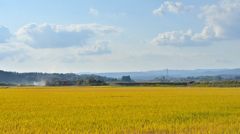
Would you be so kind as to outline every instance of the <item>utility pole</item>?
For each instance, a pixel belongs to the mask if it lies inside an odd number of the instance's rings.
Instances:
[[[36,72],[36,85],[38,85],[38,72]]]
[[[167,70],[167,74],[166,79],[168,79],[168,67]]]

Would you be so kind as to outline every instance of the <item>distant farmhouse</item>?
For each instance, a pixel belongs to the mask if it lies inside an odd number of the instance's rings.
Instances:
[[[92,78],[90,78],[83,82],[84,85],[90,85],[95,86],[104,85],[108,85],[104,82],[106,81],[100,80],[95,80],[95,79],[91,77]]]
[[[52,81],[51,82],[47,82],[44,84],[49,85],[73,85],[73,81],[68,80],[66,79],[52,78]]]
[[[85,84],[89,84],[94,83],[97,81],[95,79],[91,77],[92,78],[87,79],[85,82]]]

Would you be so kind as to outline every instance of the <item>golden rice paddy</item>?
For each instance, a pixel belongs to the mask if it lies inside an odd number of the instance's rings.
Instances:
[[[113,87],[107,86],[105,87],[18,87],[4,88],[0,89],[0,133],[90,133],[240,133],[240,88],[207,88],[193,87],[189,88],[167,87]]]

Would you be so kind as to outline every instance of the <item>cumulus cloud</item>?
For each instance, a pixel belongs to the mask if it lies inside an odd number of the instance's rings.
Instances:
[[[240,19],[239,13],[240,15],[240,1],[238,0],[225,0],[219,5],[206,6],[202,7],[203,13],[199,14],[199,17],[205,19],[206,26],[203,29],[201,33],[195,33],[191,30],[186,33],[185,33],[181,31],[177,31],[161,33],[155,38],[150,42],[157,45],[162,45],[183,46],[190,46],[203,45],[207,45],[212,44],[209,42],[216,41],[234,39],[240,40],[239,39],[240,29],[239,25]],[[175,11],[169,7],[169,11],[179,12],[180,13],[189,9],[185,7],[178,11],[176,9]],[[172,5],[172,3],[170,2],[165,2],[165,4]]]
[[[161,33],[155,38],[151,40],[151,43],[156,45],[165,46],[169,46],[167,45],[174,46],[197,46],[202,45],[200,46],[207,45],[210,43],[208,42],[197,42],[192,39],[192,38],[194,35],[194,31],[191,29],[190,29],[185,33],[182,31],[176,31]]]
[[[117,35],[121,33],[123,29],[110,26],[104,26],[97,24],[74,24],[66,27],[61,25],[47,24],[38,25],[38,24],[31,23],[31,24],[26,25],[18,30],[15,34],[18,40],[22,41],[24,43],[35,48],[60,48],[72,46],[84,46],[89,38],[93,37],[95,35]]]
[[[160,14],[158,15],[164,16],[166,13],[162,10],[164,9],[164,5],[163,4],[157,9],[153,10],[153,14]]]
[[[216,33],[213,27],[211,26],[206,26],[202,31],[201,33],[196,33],[192,38],[192,39],[197,41],[206,40],[214,39],[216,37]]]
[[[90,10],[90,12],[89,13],[94,15],[98,15],[99,14],[98,10],[95,9],[91,7]]]
[[[109,43],[110,45],[109,41],[103,40],[97,40],[94,45],[90,46],[91,47],[86,47],[79,50],[78,53],[80,55],[98,55],[107,54],[111,53],[111,49]]]
[[[6,41],[8,38],[9,40],[12,35],[9,30],[6,26],[0,25],[0,43],[6,43]]]
[[[180,13],[184,13],[192,9],[194,6],[185,6],[183,3],[179,2],[174,3],[172,2],[167,1],[163,3],[165,4],[163,6],[163,4],[157,9],[153,10],[153,14],[158,14],[162,16],[166,15],[166,13],[164,11],[165,5],[166,7],[167,8],[169,12],[178,13],[176,14]]]
[[[199,14],[199,17],[205,19],[206,26],[202,31],[201,33],[197,34],[193,37],[196,40],[201,40],[220,39],[239,39],[240,29],[239,25],[240,19],[240,1],[238,0],[225,0],[219,5],[206,6],[202,7],[203,13]]]
[[[167,5],[168,9],[170,12],[179,13],[186,13],[184,12],[188,11],[194,7],[195,6],[185,6],[183,3],[179,2],[174,3],[172,2],[167,1],[163,4]]]

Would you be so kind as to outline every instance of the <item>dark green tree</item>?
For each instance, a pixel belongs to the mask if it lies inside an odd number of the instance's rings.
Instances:
[[[82,85],[83,82],[85,82],[81,79],[80,79],[78,80],[77,81],[77,85]]]
[[[131,76],[122,76],[122,81],[127,82],[132,82],[131,78],[129,77]]]

